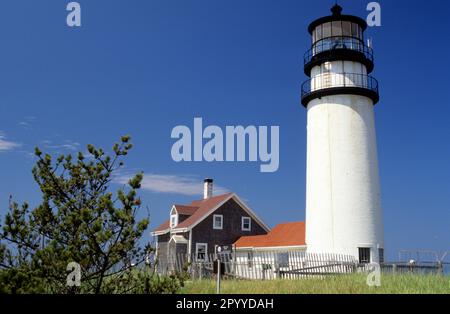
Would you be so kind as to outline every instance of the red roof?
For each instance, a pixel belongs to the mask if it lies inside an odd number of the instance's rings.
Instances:
[[[229,193],[217,196],[207,199],[197,200],[192,202],[188,205],[175,205],[176,209],[180,215],[180,210],[187,214],[191,216],[176,226],[174,229],[184,228],[188,228],[198,222],[211,210],[216,207],[229,198],[234,194],[232,193]],[[170,229],[170,222],[171,221],[167,220],[152,232],[161,232]]]
[[[305,240],[305,222],[294,222],[290,223],[279,224],[274,228],[266,235],[250,236],[244,236],[240,238],[234,243],[237,248],[244,248],[277,247],[298,246],[302,246],[306,245]]]
[[[178,205],[174,205],[178,214],[185,215],[191,215],[199,208],[195,206]]]
[[[163,231],[167,229],[169,229],[170,225],[170,220],[167,220],[155,229],[154,228],[153,232],[159,232]]]

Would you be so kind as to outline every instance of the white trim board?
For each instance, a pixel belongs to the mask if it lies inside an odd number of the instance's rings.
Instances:
[[[305,245],[299,245],[297,246],[286,246],[266,247],[238,247],[234,249],[237,251],[241,251],[239,250],[245,251],[249,250],[260,251],[271,251],[290,250],[297,250],[301,249],[302,250],[306,250],[307,246]]]

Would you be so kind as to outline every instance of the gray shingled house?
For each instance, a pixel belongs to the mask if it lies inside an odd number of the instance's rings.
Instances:
[[[206,260],[210,254],[215,253],[218,246],[226,246],[230,248],[241,236],[262,235],[266,234],[271,230],[234,192],[216,196],[212,196],[213,184],[213,179],[206,179],[204,183],[204,199],[192,201],[189,205],[173,205],[168,214],[168,220],[151,232],[156,240],[157,254],[159,261],[163,263],[180,254],[187,254],[197,260]]]

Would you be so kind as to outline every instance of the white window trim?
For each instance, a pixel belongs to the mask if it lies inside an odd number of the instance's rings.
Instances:
[[[241,230],[244,231],[251,231],[251,217],[250,217],[244,216],[246,217],[242,217],[241,222]],[[244,221],[248,219],[249,221],[249,228],[244,228]]]
[[[223,215],[213,215],[213,229],[216,230],[223,230]],[[221,223],[220,227],[216,226],[216,218],[220,218],[221,219]]]
[[[170,226],[171,228],[175,228],[178,224],[178,214],[172,214],[170,218]],[[172,222],[172,218],[175,218],[175,222],[173,224]]]
[[[208,244],[206,243],[196,243],[195,255],[195,259],[198,261],[205,261],[207,260],[208,248]],[[204,246],[205,248],[205,258],[203,259],[199,259],[198,256],[198,251],[200,246]]]

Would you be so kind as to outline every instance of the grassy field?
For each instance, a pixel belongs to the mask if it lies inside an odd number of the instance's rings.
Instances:
[[[322,279],[278,280],[270,281],[256,281],[230,280],[222,281],[221,292],[225,294],[450,294],[450,277],[446,276],[428,275],[383,275],[381,279],[381,287],[369,287],[366,283],[366,276],[358,274],[353,275],[335,276]],[[187,282],[181,293],[186,294],[211,294],[215,293],[215,282],[210,280]]]

